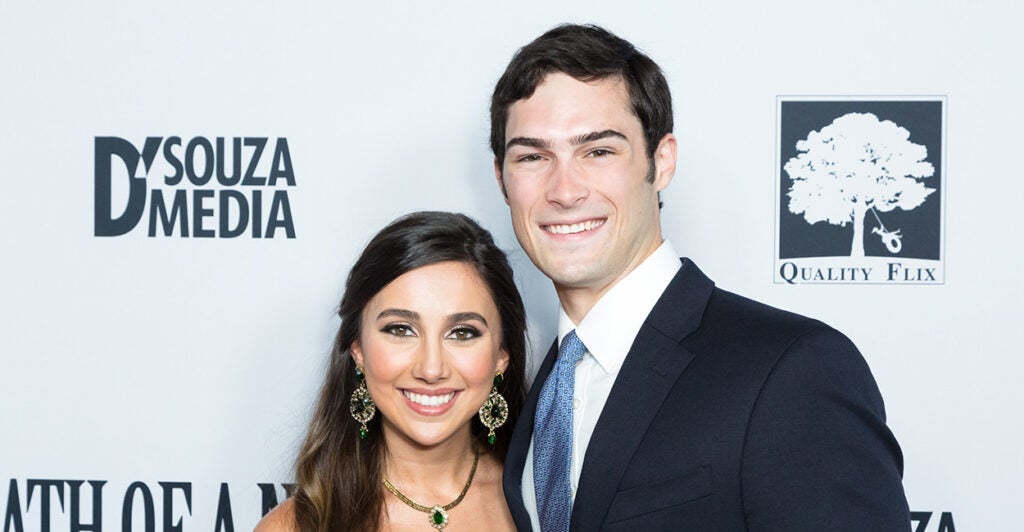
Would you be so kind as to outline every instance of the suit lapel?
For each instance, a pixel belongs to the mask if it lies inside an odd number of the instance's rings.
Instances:
[[[557,354],[557,339],[545,357],[540,367],[528,394],[512,435],[505,461],[503,479],[504,493],[518,530],[531,530],[530,518],[525,508],[522,495],[522,477],[527,455],[532,438],[534,418],[540,391],[551,371]]]
[[[684,259],[683,265],[654,307],[631,346],[596,425],[586,453],[573,507],[571,529],[576,530],[599,530],[613,497],[634,453],[664,400],[694,356],[679,345],[683,339],[697,328],[714,285],[692,262]]]

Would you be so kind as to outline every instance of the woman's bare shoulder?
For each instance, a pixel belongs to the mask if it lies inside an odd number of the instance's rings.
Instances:
[[[277,506],[265,516],[255,527],[254,532],[296,532],[294,508],[294,499],[288,498]]]

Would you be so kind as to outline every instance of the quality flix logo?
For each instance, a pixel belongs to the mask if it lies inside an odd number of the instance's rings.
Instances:
[[[186,142],[179,136],[147,137],[140,146],[120,137],[96,137],[94,141],[94,236],[113,237],[128,234],[144,220],[148,237],[234,238],[246,236],[255,239],[282,237],[296,238],[288,191],[297,185],[287,138],[247,137],[223,138],[194,137]]]
[[[778,98],[777,237],[774,278],[777,284],[801,284],[805,283],[938,284],[944,283],[943,248],[945,99],[941,97],[865,99],[782,97]]]

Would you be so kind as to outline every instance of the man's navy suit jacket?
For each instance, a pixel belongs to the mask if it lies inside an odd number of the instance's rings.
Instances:
[[[772,308],[719,289],[690,261],[683,258],[683,264],[641,328],[618,375],[586,451],[572,512],[572,531],[618,530],[799,531],[909,531],[910,517],[902,485],[902,453],[886,424],[882,397],[865,361],[848,338],[820,322]],[[532,529],[523,503],[521,483],[540,388],[552,369],[556,351],[553,346],[540,368],[513,435],[505,465],[503,488],[518,529]]]

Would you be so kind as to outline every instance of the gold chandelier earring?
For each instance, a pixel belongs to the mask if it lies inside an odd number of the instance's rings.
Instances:
[[[487,440],[489,444],[493,445],[496,441],[495,429],[503,425],[508,417],[508,405],[506,400],[498,391],[499,386],[503,383],[503,372],[497,371],[493,381],[493,387],[487,399],[480,408],[478,412],[481,422],[485,426],[489,429]]]
[[[353,418],[361,424],[359,435],[360,439],[366,439],[368,435],[367,423],[374,417],[376,411],[376,407],[368,392],[366,385],[364,372],[360,366],[356,364],[355,374],[359,384],[358,388],[352,393],[350,401],[350,412]]]

